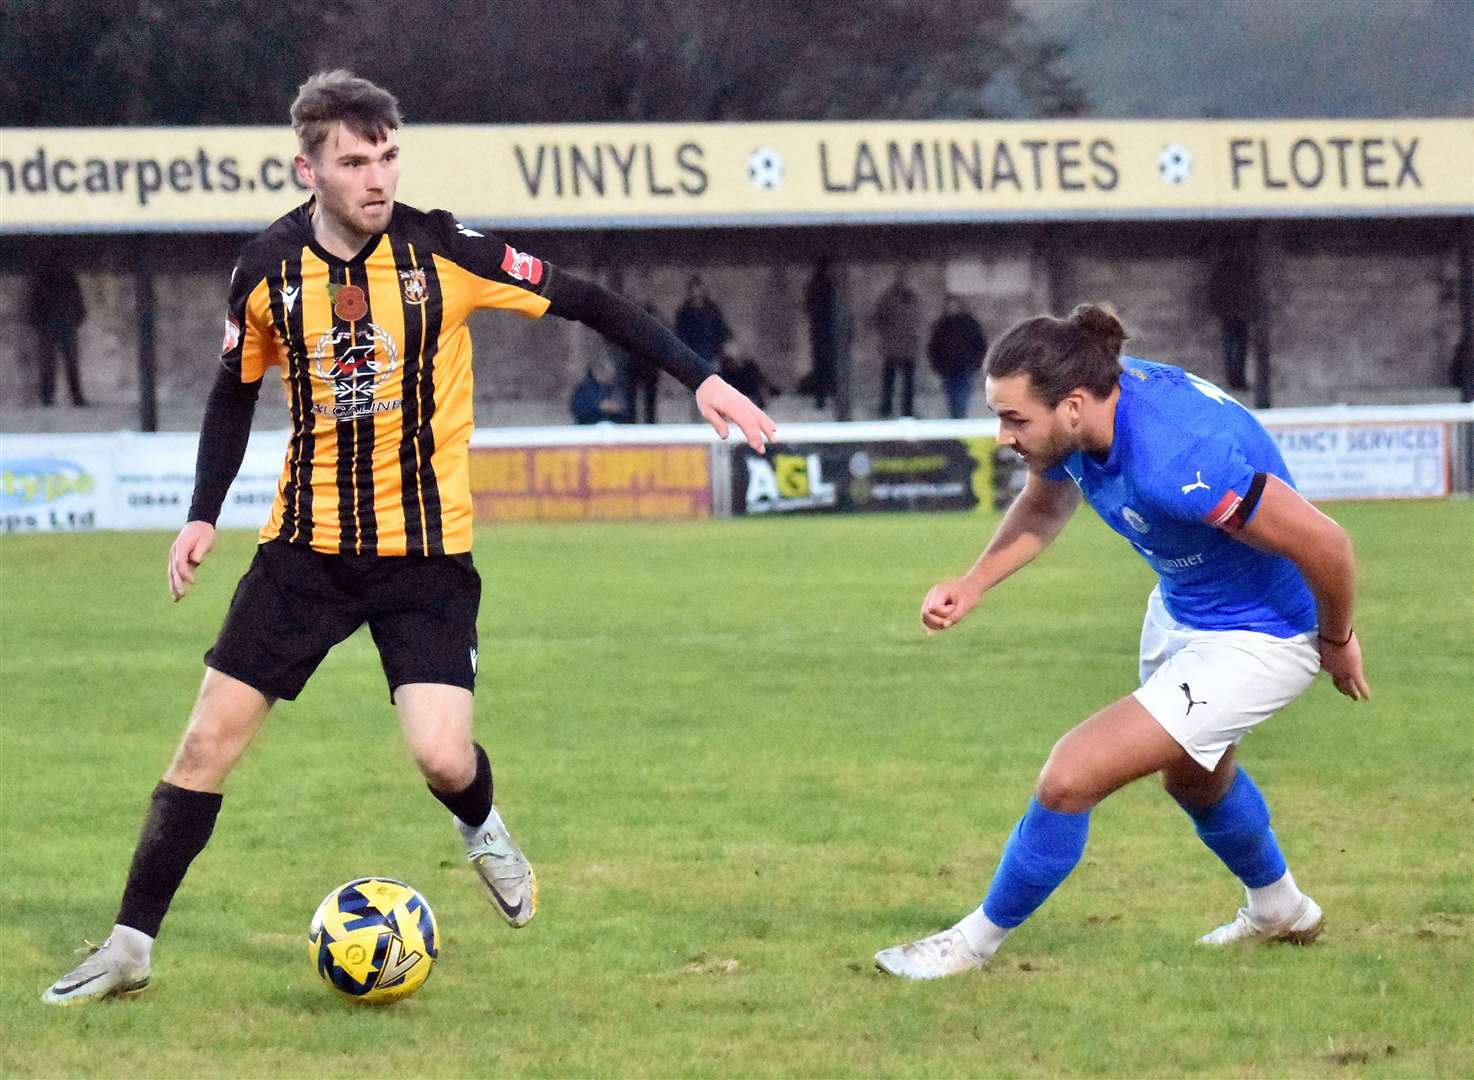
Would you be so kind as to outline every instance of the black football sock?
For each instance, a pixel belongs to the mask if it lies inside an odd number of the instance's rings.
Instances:
[[[187,790],[161,780],[153,792],[150,809],[135,851],[116,923],[134,928],[151,937],[156,937],[163,918],[192,861],[206,845],[212,833],[222,800],[221,794]]]
[[[488,757],[479,743],[475,743],[476,768],[474,778],[463,791],[452,793],[442,792],[428,785],[430,791],[461,822],[473,828],[482,824],[490,814],[493,802],[493,780]]]

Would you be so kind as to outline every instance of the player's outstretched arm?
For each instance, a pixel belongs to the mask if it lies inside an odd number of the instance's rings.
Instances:
[[[678,379],[695,393],[699,410],[721,437],[726,438],[730,425],[735,422],[752,448],[760,454],[777,433],[774,423],[749,399],[716,375],[714,366],[697,355],[683,341],[644,310],[601,285],[561,271],[554,277],[549,293],[549,313],[583,323],[635,355],[641,355]]]
[[[1267,476],[1255,515],[1235,534],[1235,538],[1259,550],[1289,558],[1302,572],[1317,602],[1319,623],[1318,632],[1322,666],[1341,693],[1357,701],[1371,697],[1359,644],[1352,623],[1356,576],[1353,548],[1344,529],[1305,500],[1298,492],[1274,476]]]
[[[214,525],[204,521],[189,521],[182,529],[171,546],[168,557],[168,579],[171,596],[175,602],[180,601],[195,580],[194,571],[203,561],[214,542],[215,530]]]
[[[968,572],[962,577],[939,582],[927,593],[922,605],[921,619],[928,635],[950,628],[967,615],[987,591],[1029,562],[1047,547],[1061,531],[1078,505],[1079,493],[1072,481],[1053,481],[1031,472],[1021,493],[1005,515],[988,546]]]
[[[721,438],[725,439],[729,432],[729,424],[735,424],[742,432],[749,446],[757,453],[763,454],[767,444],[776,439],[776,424],[748,398],[717,375],[711,375],[703,381],[696,391],[696,403],[702,415]]]

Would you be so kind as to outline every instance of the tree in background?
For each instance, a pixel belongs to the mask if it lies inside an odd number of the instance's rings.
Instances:
[[[1011,0],[879,0],[866,4],[795,4],[790,0],[758,0],[732,5],[702,5],[683,0],[598,0],[554,5],[452,0],[415,8],[372,0],[13,0],[0,27],[0,112],[9,126],[281,123],[301,81],[319,67],[346,66],[396,92],[410,122],[519,123],[1067,116],[1084,112],[1084,94],[1058,69],[1063,47],[1038,36]]]
[[[354,4],[338,0],[12,0],[0,22],[0,112],[7,126],[282,124],[298,85],[330,56],[330,44],[341,38],[341,27],[353,17]]]

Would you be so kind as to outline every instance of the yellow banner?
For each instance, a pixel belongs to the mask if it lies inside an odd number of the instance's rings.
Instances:
[[[707,445],[607,445],[558,447],[474,448],[470,451],[470,487],[477,521],[634,520],[704,519],[711,516],[710,449]]]
[[[1289,215],[1474,215],[1474,121],[1446,120],[918,122],[407,127],[400,200],[426,208],[444,207],[471,224],[552,227],[934,220],[952,221]],[[283,128],[0,129],[0,232],[261,228],[305,197],[290,167],[295,141]]]

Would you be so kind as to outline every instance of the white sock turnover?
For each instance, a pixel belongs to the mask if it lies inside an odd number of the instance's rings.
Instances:
[[[116,923],[109,937],[109,943],[121,950],[127,957],[136,962],[143,962],[150,958],[154,938],[134,928]]]
[[[998,926],[989,919],[980,906],[956,924],[956,928],[960,930],[974,952],[979,956],[986,959],[991,957],[1011,931]]]
[[[1262,925],[1271,926],[1289,922],[1300,909],[1304,897],[1287,868],[1284,875],[1275,882],[1261,888],[1246,888],[1248,908],[1253,919]]]

